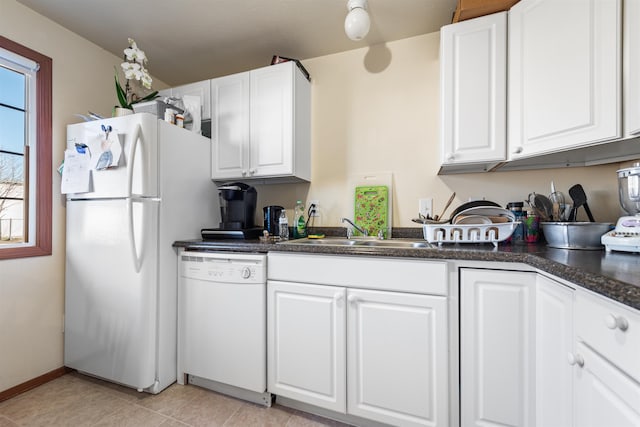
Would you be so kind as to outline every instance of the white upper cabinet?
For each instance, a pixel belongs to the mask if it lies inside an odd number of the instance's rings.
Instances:
[[[292,61],[211,80],[212,126],[212,180],[268,178],[286,178],[305,181],[310,181],[310,83]]]
[[[210,82],[210,80],[201,81],[172,88],[172,97],[181,98],[186,95],[199,97],[201,101],[201,119],[206,120],[211,118]]]
[[[210,79],[198,82],[192,83],[166,89],[159,91],[159,95],[163,97],[170,97],[181,98],[185,95],[196,96],[200,98],[201,104],[201,119],[206,120],[211,118],[210,82]]]
[[[250,124],[249,105],[249,72],[244,72],[214,79],[211,82],[211,100],[212,110],[211,137],[213,142],[212,147],[212,177],[218,179],[231,179],[245,176],[248,169],[249,147],[249,128]]]
[[[624,93],[624,109],[625,135],[640,135],[640,28],[640,0],[625,0],[624,5],[624,50],[623,57],[624,71],[623,75]]]
[[[621,138],[621,112],[622,0],[522,0],[510,9],[509,16],[509,51],[508,90],[509,94],[508,143],[508,158],[515,159],[559,151]]]
[[[445,26],[441,30],[441,162],[443,166],[460,164],[506,160],[506,112],[507,28],[507,12],[502,12]]]

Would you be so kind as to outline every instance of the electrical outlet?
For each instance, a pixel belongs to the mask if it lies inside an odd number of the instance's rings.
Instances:
[[[433,216],[433,198],[423,198],[419,199],[419,206],[418,210],[420,214],[424,217],[428,217],[432,218]]]
[[[319,201],[317,200],[311,200],[308,202],[308,206],[307,211],[309,212],[309,216],[312,217],[318,217],[320,216],[320,212]],[[313,207],[312,209],[312,205],[316,205]]]

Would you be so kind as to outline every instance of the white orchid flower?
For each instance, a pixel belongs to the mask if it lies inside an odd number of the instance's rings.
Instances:
[[[154,92],[146,95],[142,94],[137,94],[135,86],[130,85],[130,80],[135,80],[140,81],[142,86],[148,90],[152,89],[152,79],[148,71],[144,66],[147,62],[147,58],[145,52],[139,49],[136,43],[133,39],[129,38],[129,47],[124,49],[125,59],[121,64],[122,71],[126,79],[126,84],[124,88],[120,85],[116,75],[116,88],[120,104],[124,107],[129,108],[134,103],[149,99],[153,99],[158,92]]]
[[[152,85],[152,78],[148,75],[150,74],[144,73],[141,79],[141,81],[143,85],[146,89],[151,89]]]
[[[121,62],[121,67],[127,80],[133,79],[140,80],[141,71],[141,67],[139,63]]]
[[[146,55],[144,51],[140,50],[134,40],[129,38],[130,47],[124,49],[124,51],[127,61],[137,62],[141,64],[147,61]]]

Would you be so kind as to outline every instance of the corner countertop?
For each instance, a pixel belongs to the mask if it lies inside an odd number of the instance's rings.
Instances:
[[[393,248],[316,245],[301,245],[282,243],[263,243],[258,240],[222,240],[216,241],[189,240],[175,242],[173,246],[198,251],[224,251],[266,253],[270,251],[326,254],[395,257],[450,260],[456,260],[523,263],[636,309],[640,310],[640,254],[616,252],[558,249],[550,248],[544,244],[508,245],[501,244],[496,248],[489,244],[453,244],[423,248],[409,248],[403,249]]]

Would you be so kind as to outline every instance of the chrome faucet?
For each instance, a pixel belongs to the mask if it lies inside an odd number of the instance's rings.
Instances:
[[[346,222],[359,232],[364,236],[368,236],[368,231],[364,228],[357,225],[352,221],[347,218],[342,217],[341,221],[342,223]],[[352,230],[351,229],[347,229],[347,238],[351,238],[352,234]]]

